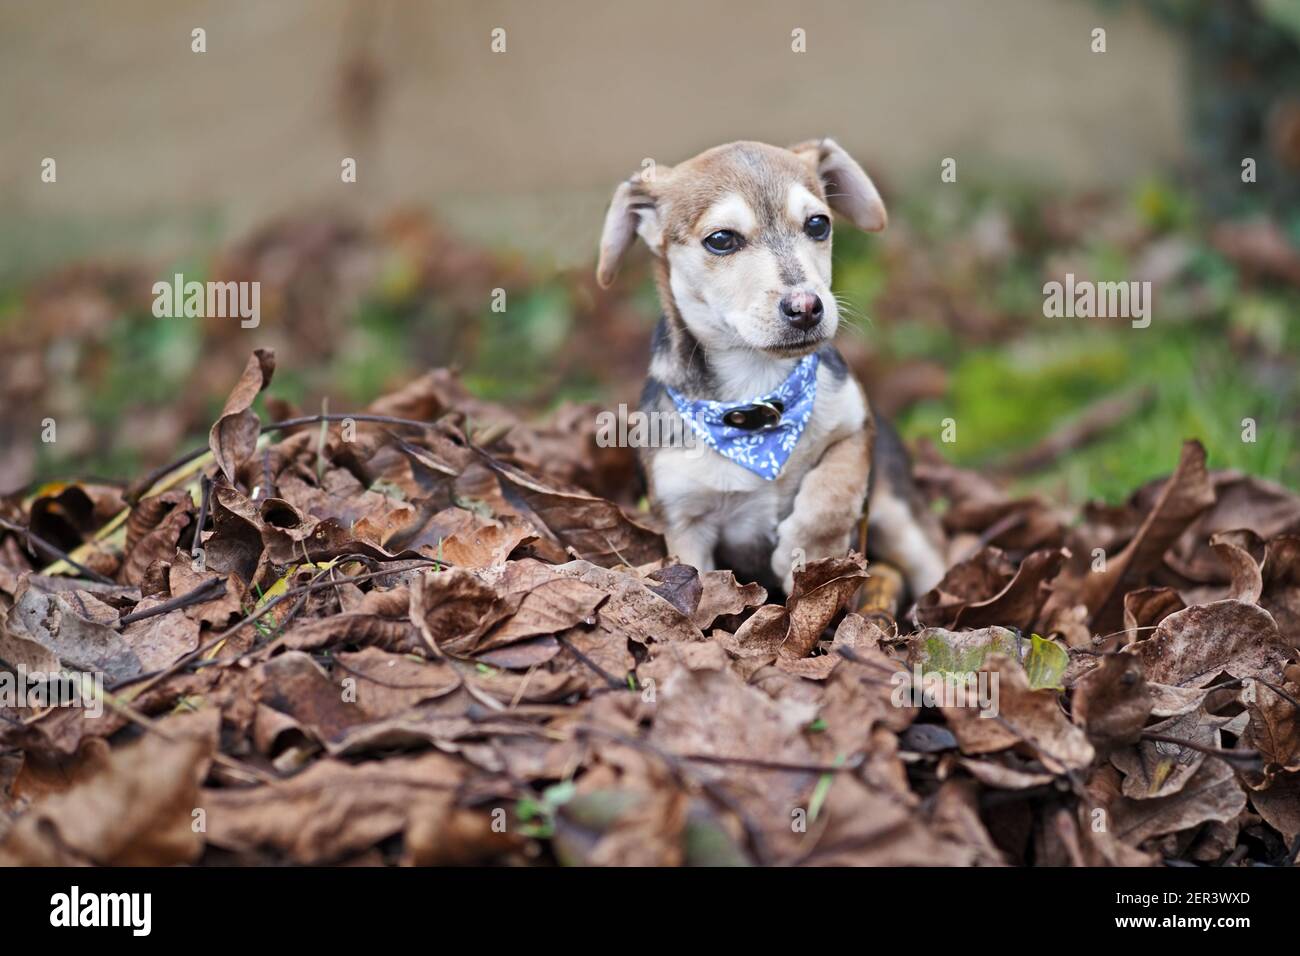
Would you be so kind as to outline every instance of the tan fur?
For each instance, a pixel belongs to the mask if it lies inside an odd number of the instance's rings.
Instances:
[[[790,513],[777,527],[777,542],[772,558],[773,573],[785,584],[788,592],[792,586],[792,559],[797,555],[805,560],[844,555],[852,545],[851,536],[866,499],[871,457],[872,422],[868,421],[868,426],[828,446],[817,464],[804,476]]]

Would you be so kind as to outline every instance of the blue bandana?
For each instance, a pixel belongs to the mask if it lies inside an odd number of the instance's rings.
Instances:
[[[670,388],[666,389],[681,416],[707,447],[767,480],[775,480],[787,462],[811,416],[815,402],[819,356],[815,352],[800,360],[791,373],[775,390],[745,403],[736,404],[686,398]]]

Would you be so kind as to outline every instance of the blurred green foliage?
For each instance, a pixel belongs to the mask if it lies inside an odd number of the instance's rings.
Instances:
[[[1237,469],[1294,486],[1300,485],[1300,290],[1279,285],[1252,286],[1207,240],[1208,223],[1190,193],[1156,179],[1139,184],[1114,215],[1128,218],[1151,236],[1132,250],[1100,233],[1083,239],[1072,253],[1081,273],[1102,282],[1134,279],[1136,260],[1154,241],[1177,244],[1187,262],[1178,277],[1156,291],[1151,327],[1138,330],[1122,319],[1064,319],[1043,317],[1043,283],[1062,269],[1048,266],[1045,256],[1060,249],[1038,242],[1043,196],[1025,195],[1016,188],[964,189],[942,214],[919,193],[900,204],[896,219],[919,231],[915,243],[944,257],[983,214],[1005,212],[1018,241],[1009,260],[979,269],[977,281],[962,290],[970,307],[1015,315],[1015,327],[973,340],[949,323],[919,320],[904,308],[897,315],[879,307],[890,281],[885,242],[852,232],[836,233],[836,285],[840,296],[871,319],[858,329],[888,364],[918,357],[938,361],[950,375],[946,397],[914,404],[897,422],[906,438],[932,440],[950,458],[967,466],[995,465],[1034,445],[1099,400],[1121,391],[1151,389],[1151,403],[1040,474],[1020,476],[1018,484],[1074,500],[1094,497],[1118,503],[1143,482],[1171,471],[1183,440],[1196,437],[1206,445],[1212,467]],[[957,441],[941,445],[942,421],[956,421]],[[1255,442],[1242,441],[1244,418],[1257,422]]]
[[[1064,498],[1121,500],[1146,480],[1170,471],[1184,438],[1203,440],[1212,463],[1300,487],[1300,321],[1300,290],[1283,282],[1249,279],[1210,242],[1214,221],[1193,191],[1154,177],[1101,205],[1022,182],[906,190],[892,202],[893,227],[881,238],[840,229],[835,238],[835,286],[848,320],[841,341],[879,371],[927,360],[948,375],[945,394],[905,407],[898,424],[906,438],[931,440],[961,465],[996,468],[1108,396],[1146,387],[1152,401],[1038,474],[1015,476],[1020,485]],[[310,411],[327,395],[333,411],[359,407],[437,365],[457,365],[472,392],[539,414],[565,399],[610,401],[614,385],[631,386],[632,372],[610,373],[617,349],[620,369],[643,368],[640,353],[659,308],[648,275],[620,303],[622,327],[593,325],[591,291],[570,275],[540,272],[509,292],[509,308],[498,313],[478,294],[457,305],[421,286],[408,261],[393,256],[320,351],[293,349],[293,359],[282,361],[270,393]],[[66,406],[79,407],[105,440],[71,458],[55,459],[50,445],[39,447],[38,475],[49,478],[100,476],[128,479],[155,462],[115,436],[172,406],[183,391],[192,398],[182,417],[190,431],[161,454],[201,445],[224,396],[186,388],[210,354],[203,327],[192,321],[161,321],[136,308],[93,330],[94,376],[76,376],[62,384]],[[1174,249],[1179,265],[1157,290],[1151,327],[1135,330],[1126,319],[1050,319],[1043,316],[1043,282],[1068,268],[1099,281],[1135,279],[1141,260],[1160,248]],[[22,313],[22,289],[0,287],[0,329]],[[957,422],[957,442],[941,444],[941,423],[948,417]],[[201,281],[205,263],[183,262],[175,269]],[[1242,419],[1258,422],[1257,441],[1242,441]],[[1293,238],[1300,238],[1300,218],[1280,223]],[[232,381],[221,360],[213,378]]]

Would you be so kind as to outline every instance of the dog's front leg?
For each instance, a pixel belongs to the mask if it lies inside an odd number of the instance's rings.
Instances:
[[[664,533],[668,553],[676,557],[680,563],[692,566],[702,572],[715,569],[715,550],[719,536],[719,529],[710,522],[678,514],[675,518],[668,516],[668,525]]]
[[[778,525],[776,546],[772,556],[772,571],[783,582],[787,595],[793,590],[793,570],[800,559],[806,560],[846,554],[850,546],[852,533],[860,516],[866,495],[871,454],[870,431],[863,429],[829,447],[815,466],[803,477],[790,514]]]

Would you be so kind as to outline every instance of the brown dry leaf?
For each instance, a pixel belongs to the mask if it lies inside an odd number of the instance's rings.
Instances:
[[[263,524],[249,500],[235,489],[219,488],[214,490],[210,500],[210,513],[214,531],[202,540],[206,567],[221,574],[234,574],[247,583],[258,584],[267,576]],[[285,560],[299,560],[303,556],[301,550],[281,557]]]
[[[580,625],[595,625],[597,610],[606,600],[608,592],[578,579],[558,573],[555,567],[530,559],[508,563],[496,584],[509,615],[472,645],[465,641],[445,642],[451,652],[464,655],[476,650],[492,650],[523,640],[562,633]]]
[[[1296,687],[1292,686],[1289,700],[1270,687],[1257,682],[1252,686],[1253,698],[1247,697],[1247,709],[1250,715],[1248,726],[1242,740],[1244,746],[1257,749],[1265,761],[1265,773],[1300,771],[1300,710],[1294,702],[1298,695]]]
[[[557,640],[549,635],[520,641],[494,650],[482,651],[475,654],[476,660],[493,667],[515,670],[527,669],[544,664],[560,653],[561,647]]]
[[[367,592],[355,611],[324,617],[290,627],[279,640],[287,648],[299,650],[314,650],[346,644],[362,646],[371,645],[397,651],[409,651],[423,646],[416,636],[416,628],[408,618],[410,597],[406,587]],[[463,623],[474,617],[450,615]]]
[[[1293,647],[1300,647],[1300,535],[1281,535],[1269,540],[1263,569],[1264,579],[1262,596],[1259,602],[1273,616],[1286,643]]]
[[[1229,577],[1229,591],[1227,599],[1253,604],[1258,603],[1263,591],[1263,577],[1261,565],[1265,559],[1266,545],[1254,532],[1246,529],[1214,534],[1209,542],[1212,549],[1222,562]]]
[[[1148,680],[1183,687],[1204,687],[1224,672],[1240,678],[1255,677],[1274,679],[1281,673],[1286,651],[1271,615],[1258,606],[1231,600],[1186,608],[1165,618],[1151,637],[1128,646],[1124,652],[1136,654],[1142,662]]]
[[[584,561],[573,561],[554,568],[557,573],[581,582],[609,598],[599,605],[595,626],[589,638],[601,643],[614,642],[625,643],[628,638],[640,644],[673,641],[703,641],[705,636],[687,615],[651,588],[648,581],[631,572],[604,568]],[[565,637],[577,637],[576,631],[569,631]]]
[[[968,865],[981,866],[1000,866],[1005,864],[1004,856],[991,839],[979,813],[979,788],[974,781],[950,779],[943,782],[936,794],[930,816],[931,830],[936,836],[969,852],[970,858]]]
[[[1207,472],[1205,450],[1199,442],[1189,441],[1184,444],[1177,468],[1167,481],[1136,534],[1122,552],[1108,559],[1105,570],[1088,574],[1081,583],[1082,599],[1092,614],[1094,627],[1103,632],[1113,631],[1120,620],[1125,583],[1139,581],[1161,561],[1165,552],[1194,520],[1214,504],[1215,493]]]
[[[764,604],[767,596],[765,589],[758,583],[738,584],[733,572],[726,570],[705,571],[699,575],[702,591],[697,607],[692,616],[693,623],[702,631],[707,632],[719,618],[740,614],[749,609]]]
[[[1209,541],[1216,534],[1246,529],[1262,540],[1271,542],[1276,538],[1300,533],[1300,495],[1273,483],[1232,471],[1221,471],[1210,474],[1216,501],[1182,535],[1166,556],[1166,563],[1188,580],[1200,583],[1219,583],[1226,580],[1222,560],[1215,555]],[[1155,491],[1148,486],[1137,493],[1133,498],[1140,507],[1148,507]]]
[[[535,539],[536,535],[531,528],[519,521],[508,517],[500,522],[473,516],[476,520],[469,526],[455,532],[444,539],[435,550],[437,558],[453,565],[470,568],[485,568],[503,564],[512,552],[522,544]]]
[[[1135,744],[1152,711],[1152,695],[1145,679],[1140,661],[1129,654],[1110,654],[1103,657],[1098,665],[1078,680],[1074,686],[1071,707],[1072,720],[1084,729],[1091,743],[1100,751],[1107,752],[1114,747]]]
[[[1001,549],[994,547],[984,547],[970,557],[950,567],[935,589],[917,599],[917,618],[923,626],[952,627],[959,612],[968,605],[986,602],[1004,590],[1016,575],[1016,567]]]
[[[1093,810],[1081,803],[1073,814],[1064,808],[1059,809],[1046,820],[1037,862],[1041,865],[1056,866],[1068,865],[1090,867],[1133,867],[1158,865],[1160,861],[1158,855],[1145,853],[1130,846],[1114,836],[1106,826],[1099,826]]]
[[[168,570],[168,590],[173,597],[180,597],[216,578],[222,578],[225,584],[224,593],[219,596],[184,608],[185,615],[198,623],[217,629],[222,629],[242,617],[244,608],[248,602],[248,589],[242,580],[236,575],[221,576],[210,572],[195,572],[185,555],[178,554]]]
[[[209,432],[209,447],[220,470],[231,485],[235,483],[237,470],[254,453],[261,423],[250,407],[258,394],[269,385],[275,369],[274,350],[258,348],[251,356],[239,380],[227,399],[219,417]]]
[[[1269,826],[1278,831],[1288,847],[1293,846],[1300,835],[1300,774],[1280,774],[1272,779],[1267,789],[1250,791],[1249,796],[1251,804]]]
[[[1056,576],[1070,552],[1059,549],[1044,549],[1032,553],[1024,559],[1012,580],[996,594],[984,601],[968,604],[958,610],[953,627],[977,629],[988,626],[1013,627],[1022,630],[1029,630],[1037,618],[1049,593],[1046,589],[1046,583]]]
[[[986,659],[980,670],[997,677],[997,716],[983,717],[978,707],[942,706],[943,714],[965,754],[974,755],[999,751],[1024,746],[1046,766],[1058,773],[1088,766],[1094,758],[1094,750],[1083,732],[1068,721],[1060,708],[1058,692],[1050,690],[1031,690],[1024,669],[1015,662],[1000,654],[994,654]]]
[[[509,842],[494,836],[488,814],[479,814],[478,840],[456,841],[453,858],[441,858],[431,850],[438,845],[428,830],[429,826],[463,827],[465,811],[456,808],[456,794],[465,779],[464,765],[454,758],[434,752],[410,758],[399,757],[353,766],[331,758],[321,760],[289,780],[272,785],[235,789],[203,789],[197,801],[207,812],[208,842],[254,861],[269,853],[298,864],[315,865],[341,860],[390,838],[415,828],[417,838],[410,841],[412,854],[418,850],[422,863],[456,863],[489,857]]]
[[[138,586],[148,570],[156,561],[172,562],[180,549],[188,554],[192,541],[192,523],[195,519],[194,505],[189,493],[182,490],[174,490],[140,501],[134,508],[128,521],[127,551],[120,572],[119,579]],[[139,536],[132,541],[133,525]]]
[[[114,866],[165,866],[196,861],[202,849],[203,838],[193,827],[195,809],[204,806],[199,798],[199,784],[206,775],[216,739],[216,710],[184,720],[165,721],[162,726],[172,739],[150,734],[135,744],[111,753],[102,772],[35,805],[15,824],[0,847],[0,865],[38,866],[95,864]]]
[[[893,698],[896,683],[891,676],[900,670],[898,663],[877,650],[863,649],[855,653],[855,660],[847,661],[836,669],[827,680],[820,698],[816,703],[818,716],[826,727],[817,737],[823,737],[833,751],[829,758],[840,756],[848,758],[871,750],[875,733],[880,727],[896,734],[911,726],[919,713],[918,708],[897,706]]]
[[[384,718],[400,713],[425,701],[444,697],[462,686],[462,678],[450,664],[444,661],[428,661],[408,655],[397,655],[372,647],[353,653],[335,654],[334,695],[338,698],[339,686],[368,719]]]
[[[502,604],[496,590],[475,573],[459,568],[448,568],[421,572],[411,588],[420,592],[418,598],[411,601],[417,627],[435,649],[445,645],[472,648],[479,638],[508,611]]]
[[[165,669],[199,646],[200,623],[181,610],[174,610],[133,622],[121,630],[121,639],[134,653],[144,671],[149,672]],[[165,602],[152,598],[146,598],[137,605],[136,611],[144,611],[156,607]]]
[[[771,605],[765,605],[736,632],[736,639],[741,645],[772,647],[783,657],[794,659],[806,657],[814,648],[823,631],[847,605],[867,577],[865,558],[854,553],[844,558],[825,558],[809,562],[806,568],[794,571],[794,588],[783,609],[766,610]]]
[[[749,808],[755,823],[773,840],[790,836],[791,812],[806,805],[817,775],[804,771],[776,772],[745,766],[743,761],[780,761],[799,764],[816,763],[804,730],[816,716],[816,705],[794,701],[775,701],[756,688],[744,684],[736,674],[716,660],[696,670],[674,661],[656,681],[654,721],[647,739],[662,750],[688,760],[700,779],[713,780]],[[707,756],[713,761],[689,761],[690,756]],[[730,759],[742,762],[731,765],[715,763]]]
[[[1047,785],[1055,779],[1055,774],[1032,770],[1020,765],[1026,763],[1014,754],[1004,753],[995,756],[976,759],[958,756],[954,762],[977,780],[987,786],[999,789],[1020,790]]]
[[[1163,620],[1171,614],[1181,610],[1186,606],[1178,592],[1173,588],[1153,587],[1129,591],[1125,596],[1123,604],[1123,621],[1126,645],[1144,638]]]
[[[1233,819],[1246,807],[1246,795],[1229,765],[1219,758],[1209,758],[1178,793],[1171,796],[1140,800],[1121,798],[1111,805],[1111,827],[1115,836],[1131,846],[1139,846],[1149,839],[1165,834],[1186,831],[1210,821],[1228,821]]]
[[[22,666],[30,671],[52,672],[64,667],[71,670],[103,674],[107,681],[115,682],[136,676],[144,670],[140,658],[127,640],[108,624],[118,618],[117,611],[87,592],[46,592],[32,585],[30,579],[23,579],[0,629],[0,657],[14,666]]]
[[[811,680],[825,680],[845,661],[851,658],[855,661],[868,660],[882,668],[898,665],[880,651],[881,642],[887,639],[885,632],[876,624],[855,613],[848,613],[839,623],[831,643],[825,654],[804,658],[777,657],[774,664],[784,672]]]
[[[984,852],[984,846],[958,843],[942,837],[952,837],[951,824],[941,825],[932,831],[913,808],[889,794],[878,792],[849,773],[839,773],[832,780],[819,818],[810,825],[807,834],[796,834],[788,840],[801,853],[795,860],[802,865],[836,866],[971,866]]]
[[[516,468],[499,462],[490,465],[498,477],[501,490],[509,504],[544,535],[587,561],[603,567],[636,566],[659,560],[666,556],[661,535],[631,518],[615,503],[578,490],[564,490],[535,479]]]
[[[1193,687],[1180,687],[1148,681],[1147,687],[1151,695],[1152,704],[1151,715],[1155,717],[1169,717],[1187,713],[1199,707],[1206,697],[1208,691]]]
[[[694,567],[680,564],[673,564],[648,573],[647,578],[657,583],[647,585],[648,589],[666,600],[687,617],[693,617],[698,608],[703,595],[703,585],[698,571]]]
[[[74,754],[45,754],[34,751],[17,755],[19,766],[9,786],[0,786],[0,793],[5,793],[24,809],[30,804],[38,802],[53,794],[62,794],[106,769],[111,751],[104,739],[92,737],[83,741]],[[17,808],[11,808],[10,812],[17,816]]]
[[[257,700],[267,708],[290,718],[292,723],[268,721],[269,715],[262,715],[263,727],[259,734],[264,752],[272,753],[275,738],[286,729],[299,729],[313,736],[320,742],[331,740],[353,725],[364,721],[368,716],[359,702],[358,694],[345,695],[318,664],[307,654],[295,650],[279,655],[259,666],[256,687]]]
[[[1205,761],[1206,755],[1203,751],[1162,740],[1144,739],[1134,747],[1118,751],[1111,755],[1111,763],[1125,775],[1121,789],[1125,797],[1140,800],[1171,796],[1184,788]],[[1228,719],[1210,715],[1203,708],[1161,721],[1148,727],[1147,732],[1214,748],[1222,747],[1222,737],[1220,731]]]

